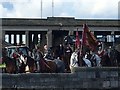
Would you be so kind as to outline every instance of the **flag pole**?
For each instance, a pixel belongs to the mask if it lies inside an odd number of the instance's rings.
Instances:
[[[83,39],[84,29],[84,25],[83,23],[83,28],[82,35],[82,39],[80,49],[80,57],[82,55],[83,43]]]
[[[82,57],[81,59],[82,47],[81,49],[82,45],[82,42],[80,46],[80,40],[79,42],[79,49],[78,58],[80,59],[78,59],[80,67],[82,67]],[[78,32],[78,27],[77,30],[76,32]],[[78,35],[77,38],[79,38]],[[78,50],[78,45],[77,48]]]
[[[52,0],[52,17],[54,17],[54,0]]]
[[[79,60],[80,58],[79,63],[80,61],[80,65],[82,68],[82,55],[83,43],[83,39],[84,29],[84,25],[83,23],[83,28],[82,35],[82,39],[80,47]]]
[[[42,0],[41,1],[41,20],[42,18]]]
[[[78,29],[77,27],[76,36],[76,40],[75,45],[75,49],[78,49],[77,42],[78,34],[77,36]]]

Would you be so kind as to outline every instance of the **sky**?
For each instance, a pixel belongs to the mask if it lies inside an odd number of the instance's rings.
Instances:
[[[24,18],[45,18],[54,16],[55,17],[74,17],[78,19],[111,19],[118,19],[119,15],[117,14],[119,13],[118,10],[119,4],[118,6],[119,0],[4,0],[0,0],[0,17],[5,18]],[[42,5],[41,6],[41,1],[42,1]],[[41,8],[42,6],[42,10]]]

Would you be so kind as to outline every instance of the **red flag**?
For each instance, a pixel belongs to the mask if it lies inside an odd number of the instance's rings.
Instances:
[[[97,48],[98,42],[94,36],[93,33],[91,33],[87,25],[85,23],[83,26],[82,40],[82,45],[84,45],[88,46],[91,50],[95,50],[96,46]]]
[[[80,47],[80,43],[79,34],[77,30],[76,32],[76,36],[75,47],[78,48]]]

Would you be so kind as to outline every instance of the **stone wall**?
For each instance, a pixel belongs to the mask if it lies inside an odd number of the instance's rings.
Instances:
[[[72,71],[72,73],[61,73],[53,74],[55,73],[43,74],[36,73],[20,74],[2,74],[2,90],[6,89],[11,90],[9,89],[13,90],[15,89],[16,90],[37,90],[41,89],[48,90],[92,90],[112,90],[120,90],[120,68],[73,68]]]

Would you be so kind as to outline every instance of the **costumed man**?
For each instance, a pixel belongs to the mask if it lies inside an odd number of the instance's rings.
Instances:
[[[40,72],[40,64],[39,66],[40,60],[40,55],[41,51],[40,53],[40,47],[36,45],[35,44],[35,49],[33,49],[33,57],[35,61],[36,72]]]
[[[53,60],[53,57],[51,53],[51,49],[49,47],[49,50],[47,45],[44,45],[44,57],[42,57],[46,59],[44,60]]]
[[[72,50],[70,46],[70,45],[69,43],[65,49],[65,60],[64,61],[66,70],[69,71],[71,69],[69,68],[70,62],[70,58],[73,51]]]
[[[12,55],[12,58],[16,60],[16,73],[18,73],[20,69],[19,67],[21,66],[20,60],[20,56],[19,52],[21,52],[17,49],[19,48],[16,48]]]
[[[64,46],[61,44],[59,44],[59,46],[56,52],[57,52],[57,58],[58,58],[63,61],[64,53],[65,49],[64,51]]]

